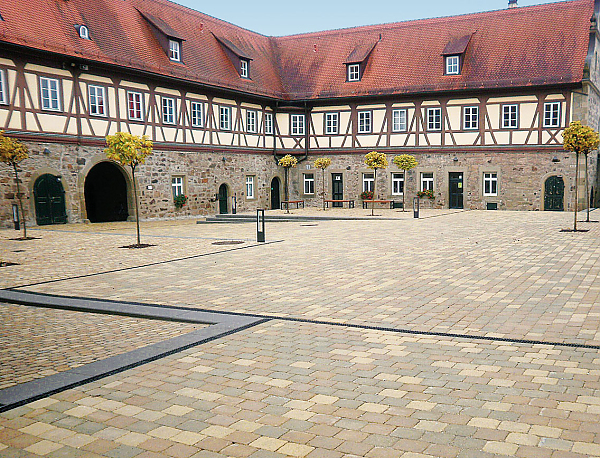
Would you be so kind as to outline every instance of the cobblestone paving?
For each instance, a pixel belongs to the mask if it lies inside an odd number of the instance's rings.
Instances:
[[[473,342],[468,339],[435,338],[332,326],[272,321],[256,327],[76,389],[64,392],[0,415],[0,447],[4,456],[131,457],[324,457],[339,458],[345,456],[422,458],[431,457],[489,458],[507,456],[545,458],[587,458],[600,456],[600,396],[600,353],[594,350],[492,342]]]
[[[396,221],[323,221],[311,227],[298,223],[273,223],[268,226],[268,239],[283,239],[281,243],[144,268],[144,282],[138,282],[140,270],[103,275],[89,282],[75,280],[31,287],[35,291],[128,300],[221,310],[407,328],[417,330],[599,345],[600,338],[600,224],[579,224],[590,229],[587,233],[560,233],[560,228],[569,227],[570,215],[533,212],[481,212],[472,211],[422,220],[405,219]],[[232,224],[226,229],[246,235],[255,228],[252,224]],[[204,228],[218,233],[220,226]]]
[[[0,389],[71,369],[97,360],[120,354],[183,334],[205,326],[200,324],[181,323],[117,316],[113,316],[0,303],[0,321],[2,329],[0,333]]]

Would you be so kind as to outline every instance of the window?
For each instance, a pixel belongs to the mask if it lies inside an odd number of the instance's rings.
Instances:
[[[544,103],[544,116],[543,127],[560,127],[560,113],[561,103],[559,102]]]
[[[460,58],[457,54],[452,56],[446,56],[445,60],[445,64],[446,74],[449,75],[456,75],[460,74]]]
[[[513,104],[511,105],[502,105],[502,128],[518,128],[518,105]]]
[[[180,62],[181,60],[180,46],[181,46],[180,42],[176,40],[169,40],[169,58],[171,61]]]
[[[80,27],[79,25],[79,36],[84,39],[89,39],[89,30],[85,25],[81,25]]]
[[[498,180],[497,173],[484,173],[484,189],[483,196],[498,196]]]
[[[427,108],[427,129],[431,131],[437,131],[441,130],[441,108]]]
[[[255,176],[246,176],[246,196],[249,200],[255,198],[254,177]]]
[[[0,69],[0,104],[8,104],[8,91],[7,86],[6,75],[4,70]]]
[[[249,78],[249,63],[248,61],[244,59],[240,59],[240,76],[244,78]]]
[[[101,86],[88,85],[89,101],[89,109],[90,115],[102,116],[106,116],[105,97],[105,88]]]
[[[392,132],[401,132],[407,130],[407,109],[396,109],[392,111]]]
[[[176,124],[175,117],[175,99],[171,98],[163,97],[162,100],[163,119],[163,123],[168,124]]]
[[[331,135],[338,134],[339,128],[339,113],[325,113],[325,134]]]
[[[362,111],[358,112],[358,133],[370,133],[372,128],[371,123],[371,112],[369,111]]]
[[[192,127],[203,127],[203,104],[200,102],[191,102],[191,123]]]
[[[313,194],[315,193],[314,188],[314,174],[312,173],[306,173],[302,175],[304,176],[304,194]]]
[[[257,131],[257,126],[256,121],[257,115],[256,111],[248,110],[246,112],[246,124],[247,132],[252,133],[256,133]]]
[[[271,113],[265,113],[264,118],[264,124],[265,122],[264,130],[265,134],[273,134],[273,114]]]
[[[404,173],[392,173],[392,195],[402,195],[404,191]]]
[[[47,110],[60,111],[59,94],[59,79],[40,77],[42,109]]]
[[[363,191],[369,191],[373,192],[374,190],[374,173],[363,173]]]
[[[172,190],[173,198],[177,197],[179,195],[184,195],[184,177],[182,176],[173,176],[172,179]]]
[[[220,129],[223,130],[231,130],[231,111],[230,107],[225,107],[221,106],[219,109],[219,113],[220,115],[219,119],[220,123]]]
[[[128,115],[130,120],[134,120],[143,121],[143,113],[142,94],[137,92],[127,92],[128,100]]]
[[[464,107],[464,113],[463,117],[464,123],[464,130],[471,130],[478,129],[478,111],[479,107],[475,106],[470,107]]]
[[[291,114],[291,135],[304,135],[305,133],[305,127],[304,122],[305,120],[304,115]]]
[[[360,81],[360,64],[349,64],[347,67],[347,73],[348,71],[347,80],[350,81]]]
[[[433,191],[434,189],[434,180],[433,173],[421,173],[421,190],[426,191],[424,190],[429,190]]]

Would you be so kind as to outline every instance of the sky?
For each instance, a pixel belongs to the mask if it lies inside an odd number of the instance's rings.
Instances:
[[[278,36],[365,25],[404,21],[409,20],[471,13],[475,12],[505,9],[509,0],[416,0],[409,1],[395,0],[359,1],[347,0],[224,0],[219,1],[185,0],[174,0],[175,2],[242,27],[265,35]],[[554,2],[549,0],[518,0],[519,7]]]

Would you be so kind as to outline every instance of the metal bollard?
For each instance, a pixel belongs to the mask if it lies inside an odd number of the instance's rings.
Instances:
[[[13,204],[12,207],[13,218],[14,228],[16,230],[20,230],[19,211],[18,206],[17,204]]]
[[[419,217],[419,212],[420,208],[419,207],[420,203],[420,199],[418,197],[414,197],[413,200],[413,206],[414,218],[418,219]]]
[[[264,219],[265,210],[263,209],[257,209],[257,242],[265,242],[265,217]]]

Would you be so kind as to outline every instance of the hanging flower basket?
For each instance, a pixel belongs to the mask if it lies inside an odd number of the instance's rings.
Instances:
[[[417,192],[417,196],[421,198],[428,198],[431,200],[435,199],[435,196],[433,190],[425,190]]]
[[[374,191],[365,191],[360,194],[360,198],[363,200],[373,200],[374,195],[373,192]]]

